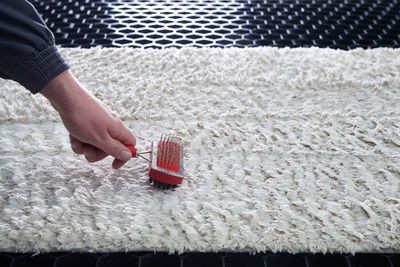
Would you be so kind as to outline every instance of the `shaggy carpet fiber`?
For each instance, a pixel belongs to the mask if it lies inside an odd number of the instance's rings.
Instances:
[[[0,80],[0,251],[38,252],[63,250],[87,251],[162,250],[172,252],[199,251],[224,251],[353,252],[400,251],[400,49],[383,49],[342,51],[316,48],[282,49],[273,48],[187,49],[144,50],[134,49],[75,49],[60,49],[72,66],[72,71],[89,90],[116,112],[137,137],[138,149],[145,149],[163,133],[172,133],[181,137],[185,147],[185,179],[179,188],[169,191],[154,189],[147,181],[147,162],[141,159],[133,159],[120,170],[111,170],[111,158],[92,164],[71,152],[67,134],[57,114],[42,95],[33,95],[13,81]]]

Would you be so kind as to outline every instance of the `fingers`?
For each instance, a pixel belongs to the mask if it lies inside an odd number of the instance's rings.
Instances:
[[[118,169],[123,166],[126,162],[127,161],[123,161],[116,159],[115,158],[112,164],[112,166],[114,169]]]
[[[72,150],[78,154],[84,154],[88,162],[95,162],[103,159],[108,155],[115,157],[112,166],[115,170],[123,166],[128,160],[132,158],[132,152],[125,146],[127,145],[136,146],[136,138],[115,114],[111,113],[101,119],[105,119],[104,123],[91,125],[94,128],[100,128],[95,131],[92,129],[81,136],[78,135],[79,139],[70,134],[70,139]],[[87,126],[88,125],[79,125],[78,130]],[[99,126],[105,126],[102,130]]]
[[[83,144],[83,154],[84,154],[87,161],[93,163],[101,160],[108,156],[108,154],[101,150],[89,144]],[[125,157],[124,156],[120,157],[122,160],[115,158],[112,164],[113,169],[118,169],[124,165],[131,157],[131,154]]]
[[[131,151],[118,141],[110,137],[106,138],[106,139],[103,143],[98,146],[102,148],[102,150],[92,145],[88,144],[82,142],[70,135],[70,140],[72,149],[75,153],[80,154],[84,154],[87,161],[92,163],[99,161],[110,155],[116,158],[115,159],[112,164],[113,169],[118,169],[124,165],[132,156]]]
[[[104,152],[104,151],[93,146],[89,144],[85,144],[76,139],[72,137],[71,140],[75,139],[74,141],[71,141],[71,146],[75,148],[74,152],[78,154],[84,154],[87,161],[93,163],[101,160],[108,156],[109,154],[115,157],[114,162],[113,160],[112,166],[114,169],[118,169],[124,165],[132,156],[131,152],[124,146],[116,140],[110,138],[105,144],[105,145],[110,147],[106,148],[109,153]],[[74,142],[75,145],[72,145],[72,142]]]
[[[136,139],[135,137],[125,125],[118,119],[117,123],[108,129],[108,132],[112,138],[113,138],[125,145],[130,145],[135,146],[136,144]]]
[[[124,146],[126,145],[124,145],[110,136],[105,138],[101,144],[99,144],[99,147],[106,153],[112,156],[116,159],[125,162],[131,159],[132,155],[129,149]],[[117,164],[114,166],[118,166],[121,164]]]
[[[131,150],[127,149],[125,145],[129,145],[136,146],[136,138],[122,122],[118,119],[115,124],[114,124],[109,128],[108,132],[110,136],[106,142],[101,145],[103,145],[102,149],[107,153],[115,157],[115,159],[112,164],[113,169],[118,169],[124,165],[130,158],[131,160],[132,155]]]
[[[70,134],[69,136],[71,145],[71,147],[74,153],[79,154],[83,154],[83,143],[74,137]]]
[[[79,154],[84,154],[87,161],[90,162],[94,162],[99,161],[103,159],[108,156],[105,152],[89,144],[86,144],[80,141],[71,135],[68,137],[70,137],[71,147],[74,153]]]
[[[99,161],[103,159],[108,156],[105,152],[91,145],[87,144],[86,143],[83,147],[83,154],[84,154],[87,161],[90,162],[94,162]]]

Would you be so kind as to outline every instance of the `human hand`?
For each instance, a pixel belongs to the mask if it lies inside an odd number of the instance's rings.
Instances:
[[[98,100],[82,87],[74,77],[71,72],[67,70],[49,82],[41,91],[41,92],[50,102],[58,112],[66,128],[70,134],[70,139],[72,150],[78,154],[84,154],[88,162],[95,162],[101,160],[110,155],[115,158],[112,164],[113,169],[117,169],[123,166],[132,156],[131,151],[124,146],[127,145],[136,146],[136,138],[113,112],[108,107]]]

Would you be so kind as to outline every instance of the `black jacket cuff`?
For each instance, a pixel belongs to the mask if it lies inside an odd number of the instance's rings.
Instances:
[[[9,76],[35,94],[37,93],[46,86],[48,82],[66,70],[70,69],[70,66],[65,60],[59,52],[55,45],[45,47],[40,51],[35,51],[15,65],[10,71]]]

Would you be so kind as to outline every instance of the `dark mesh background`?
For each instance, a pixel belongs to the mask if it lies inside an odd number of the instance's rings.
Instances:
[[[47,23],[55,35],[58,44],[70,47],[88,47],[98,45],[106,46],[155,47],[214,46],[223,47],[276,46],[283,47],[313,46],[346,49],[361,47],[366,48],[381,47],[400,47],[400,2],[391,0],[337,1],[284,0],[258,1],[232,0],[210,1],[190,0],[186,1],[176,0],[167,1],[153,0],[144,1],[68,0],[64,1],[54,0],[33,0],[34,4],[43,15]]]
[[[400,266],[400,255],[358,254],[354,256],[333,254],[327,255],[317,254],[311,255],[303,254],[271,253],[251,255],[242,253],[190,253],[179,255],[168,255],[167,253],[135,252],[129,253],[110,253],[106,254],[72,253],[50,253],[38,255],[33,257],[28,254],[20,254],[0,253],[0,266],[21,267],[27,266],[32,267],[102,267],[156,267],[160,266],[173,267],[264,267],[396,267]]]

